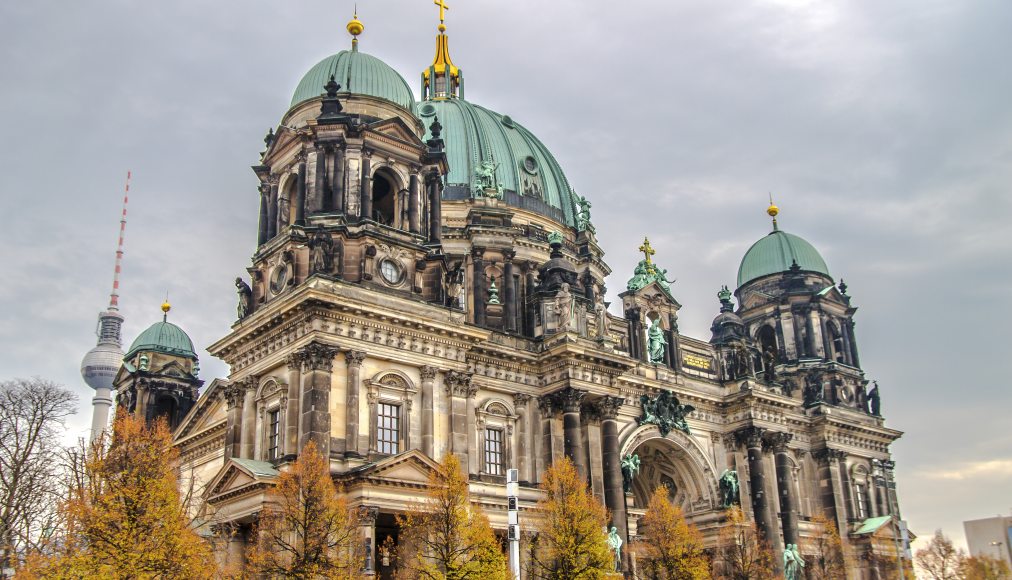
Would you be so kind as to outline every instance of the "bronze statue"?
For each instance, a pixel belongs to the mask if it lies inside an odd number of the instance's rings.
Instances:
[[[239,276],[235,280],[235,285],[237,289],[238,299],[237,315],[239,319],[245,318],[247,316],[252,313],[252,290],[248,284],[243,281]]]
[[[722,507],[729,508],[740,503],[738,474],[735,470],[725,469],[721,475],[718,482],[719,489],[722,497]]]
[[[632,481],[637,474],[640,468],[640,459],[638,454],[629,454],[622,458],[620,463],[623,479],[623,488],[624,492],[630,492],[632,488]]]

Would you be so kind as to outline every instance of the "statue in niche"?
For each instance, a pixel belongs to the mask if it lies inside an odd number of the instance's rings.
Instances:
[[[632,489],[632,481],[639,471],[641,462],[638,454],[629,454],[621,459],[620,465],[623,477],[623,491],[629,493]]]
[[[764,373],[764,379],[768,382],[773,382],[776,378],[775,366],[777,357],[774,348],[771,346],[767,346],[763,353]]]
[[[333,240],[330,235],[325,232],[321,228],[313,236],[309,243],[310,249],[310,269],[311,273],[328,273],[332,270]]]
[[[558,324],[558,332],[567,332],[572,330],[574,302],[570,291],[570,287],[568,283],[563,283],[562,286],[556,296],[554,305]]]
[[[642,410],[642,414],[638,425],[651,424],[656,425],[662,437],[667,435],[671,430],[676,429],[690,435],[690,429],[686,421],[685,417],[695,410],[694,406],[681,404],[675,395],[668,391],[663,391],[653,400],[647,395],[642,395],[640,399]]]
[[[459,263],[454,269],[447,272],[444,277],[443,285],[445,296],[445,305],[452,308],[461,308],[460,296],[464,280],[464,271]]]
[[[722,507],[729,508],[740,503],[739,481],[736,470],[725,469],[719,479],[718,484],[722,499]]]
[[[803,392],[804,405],[813,405],[823,402],[824,395],[821,375],[815,372],[812,372],[805,376],[805,386]]]
[[[290,204],[288,199],[285,195],[278,196],[278,218],[277,231],[279,234],[283,232],[286,227],[290,224]]]
[[[607,307],[602,296],[598,294],[596,303],[594,308],[596,316],[596,329],[598,337],[603,338],[607,338],[609,335],[609,322],[607,310]]]
[[[877,381],[873,381],[873,387],[868,394],[868,398],[871,414],[875,416],[881,416],[880,411],[880,397],[879,388]]]
[[[590,209],[592,206],[591,202],[584,196],[576,196],[576,203],[579,209],[576,216],[577,226],[577,230],[582,231],[588,230],[590,226]]]
[[[612,526],[610,530],[607,534],[607,538],[606,540],[609,547],[614,553],[614,572],[620,572],[622,568],[621,563],[621,547],[623,542],[615,526]]]
[[[253,301],[252,296],[252,290],[248,284],[239,277],[235,278],[235,285],[237,289],[238,298],[237,315],[240,320],[251,314]]]
[[[660,321],[654,321],[651,325],[648,331],[648,347],[649,359],[651,363],[662,363],[664,358],[665,351],[665,347],[667,343],[660,325]]]

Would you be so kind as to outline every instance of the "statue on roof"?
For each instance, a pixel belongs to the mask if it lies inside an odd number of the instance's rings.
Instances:
[[[248,284],[239,277],[235,278],[235,285],[237,289],[238,298],[237,315],[239,319],[242,319],[249,315],[252,311],[252,290]]]
[[[486,197],[496,199],[502,199],[502,191],[496,176],[496,170],[498,166],[494,161],[488,160],[484,160],[474,169],[474,189],[475,197]]]
[[[590,201],[586,197],[577,195],[576,198],[576,203],[579,208],[576,217],[578,231],[585,231],[590,229],[590,209],[592,205]]]

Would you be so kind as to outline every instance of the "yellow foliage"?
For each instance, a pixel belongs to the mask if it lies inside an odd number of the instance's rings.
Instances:
[[[727,510],[727,521],[719,535],[717,555],[714,564],[714,577],[724,580],[769,580],[774,578],[774,555],[767,542],[761,537],[755,524],[747,520],[742,510],[738,507],[733,507]]]
[[[62,506],[63,532],[51,556],[35,555],[18,574],[18,578],[130,578],[187,579],[213,578],[217,573],[209,546],[191,528],[181,503],[178,488],[178,455],[171,445],[171,435],[163,420],[150,427],[122,412],[117,418],[109,445],[93,444],[82,474],[78,474],[69,490],[69,500]]]
[[[530,537],[528,549],[530,554],[529,571],[531,578],[559,580],[574,580],[597,579],[614,570],[613,555],[606,542],[607,511],[601,503],[589,493],[585,482],[581,481],[575,468],[567,457],[555,463],[544,472],[541,488],[545,495],[536,508],[535,534]]]
[[[652,495],[645,514],[641,521],[643,541],[637,544],[637,559],[640,568],[650,580],[706,580],[710,578],[710,562],[704,553],[702,536],[696,527],[687,522],[680,507],[669,502],[667,487],[657,487]]]
[[[841,538],[836,521],[821,513],[812,517],[813,534],[802,541],[803,553],[813,556],[806,572],[810,580],[846,580],[846,561]]]
[[[279,476],[276,485],[268,495],[268,506],[263,510],[255,533],[257,539],[246,554],[249,575],[305,579],[346,579],[357,578],[364,563],[357,514],[350,510],[340,490],[336,488],[330,474],[328,461],[319,453],[314,443],[310,441],[302,450],[297,460]]]
[[[430,474],[428,497],[414,510],[397,519],[402,532],[400,554],[401,576],[437,580],[506,580],[508,575],[506,558],[486,516],[477,507],[470,504],[469,485],[456,455],[448,453],[437,470]]]

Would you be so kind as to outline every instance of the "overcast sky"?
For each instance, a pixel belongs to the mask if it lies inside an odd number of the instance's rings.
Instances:
[[[468,99],[510,116],[533,131],[554,153],[574,187],[593,202],[592,217],[613,272],[607,283],[612,299],[630,277],[643,236],[649,234],[658,262],[676,277],[682,332],[707,340],[721,284],[733,286],[740,257],[771,226],[764,212],[771,191],[781,209],[780,226],[817,246],[836,279],[845,278],[857,307],[857,337],[865,372],[881,384],[887,425],[907,433],[894,447],[903,515],[922,537],[939,527],[962,543],[962,521],[1012,510],[1012,389],[1008,388],[1012,235],[1012,4],[1006,0],[723,0],[537,1],[447,0],[451,55],[464,72]],[[167,291],[174,308],[169,318],[186,329],[197,345],[205,382],[228,371],[203,350],[227,332],[235,314],[234,277],[244,272],[254,248],[258,201],[253,171],[266,129],[278,123],[302,74],[323,57],[347,47],[352,2],[293,1],[59,2],[0,2],[0,188],[5,216],[0,257],[8,273],[0,291],[0,378],[38,375],[65,383],[82,397],[73,432],[82,435],[90,421],[90,391],[79,377],[79,360],[94,344],[95,315],[107,305],[125,172],[133,170],[121,303],[127,343],[160,317],[159,306]],[[419,72],[432,60],[437,10],[430,0],[359,0],[359,14],[366,27],[360,47],[395,67],[418,93]]]

